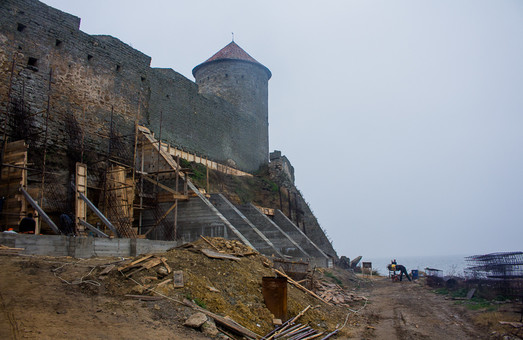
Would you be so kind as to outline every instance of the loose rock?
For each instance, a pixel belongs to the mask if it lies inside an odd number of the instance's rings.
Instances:
[[[188,327],[196,328],[200,328],[207,320],[207,316],[204,314],[200,312],[199,312],[192,315],[185,321],[184,325]]]

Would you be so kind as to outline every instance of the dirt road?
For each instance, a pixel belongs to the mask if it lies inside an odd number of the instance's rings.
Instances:
[[[469,317],[469,313],[461,307],[454,304],[452,300],[447,300],[442,296],[434,294],[430,290],[418,283],[406,281],[393,283],[387,278],[380,278],[373,281],[366,290],[370,300],[367,306],[360,313],[361,317],[368,323],[361,328],[357,338],[364,339],[458,339],[488,339],[488,332],[477,327]]]

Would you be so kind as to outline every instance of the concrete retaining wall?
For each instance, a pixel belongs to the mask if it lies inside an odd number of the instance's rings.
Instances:
[[[179,243],[171,241],[158,241],[143,239],[127,239],[119,238],[111,239],[87,237],[75,237],[52,235],[28,235],[4,233],[0,233],[0,244],[10,247],[25,248],[20,254],[35,255],[58,256],[69,256],[77,258],[87,258],[97,256],[103,257],[122,256],[134,256],[147,253],[160,253],[177,246]]]

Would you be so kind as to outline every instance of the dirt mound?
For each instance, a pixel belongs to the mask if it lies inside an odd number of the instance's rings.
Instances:
[[[154,296],[160,294],[178,301],[191,300],[201,307],[218,314],[229,317],[238,323],[258,334],[265,334],[272,330],[274,317],[265,305],[262,293],[262,277],[276,277],[270,260],[237,241],[218,238],[206,238],[183,246],[158,255],[157,258],[164,258],[168,267],[174,272],[183,271],[183,287],[177,288],[170,282],[164,283],[173,277],[166,272],[168,268],[159,261],[157,266],[141,270],[132,275],[133,268],[127,272],[112,270],[104,281],[106,288],[111,294],[120,296],[141,294]],[[300,319],[300,323],[308,323],[319,331],[331,331],[344,322],[348,305],[342,306],[328,305],[309,294],[289,284],[288,291],[288,316],[293,317],[309,305],[314,306]],[[211,258],[201,252],[206,249],[221,254],[235,255],[234,259]],[[317,281],[324,274],[316,274]],[[98,274],[103,271],[101,267]]]

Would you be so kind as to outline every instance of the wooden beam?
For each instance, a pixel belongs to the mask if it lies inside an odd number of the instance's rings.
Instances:
[[[292,284],[301,290],[309,294],[323,302],[327,304],[328,305],[332,306],[332,304],[328,302],[313,292],[304,287],[295,281],[290,277],[284,273],[276,269],[274,269],[277,274],[279,275],[287,278],[288,282]]]
[[[188,199],[188,196],[184,195],[180,195],[180,193],[171,188],[168,187],[163,184],[158,182],[154,179],[147,175],[143,174],[142,173],[143,178],[152,183],[156,185],[162,189],[167,191],[175,195],[179,196],[179,199]]]
[[[147,235],[155,229],[167,216],[177,205],[176,201],[162,216],[155,224],[155,225],[144,234],[145,236]]]

